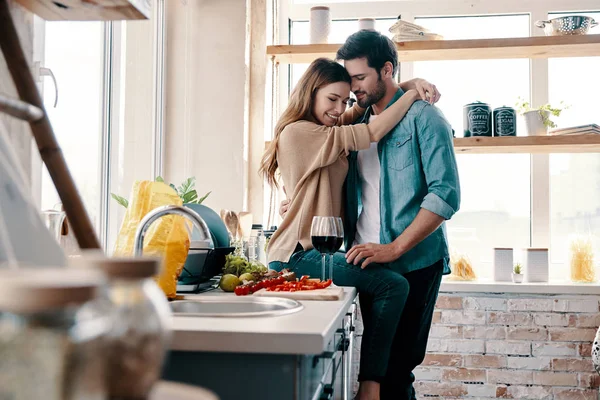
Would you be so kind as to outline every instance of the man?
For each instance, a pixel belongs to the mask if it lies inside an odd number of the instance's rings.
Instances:
[[[382,400],[416,399],[413,386],[414,376],[412,372],[424,359],[428,336],[442,275],[449,273],[449,254],[444,221],[450,219],[460,206],[460,186],[452,139],[452,129],[440,111],[424,101],[418,101],[413,105],[404,119],[378,143],[373,143],[370,149],[351,154],[349,158],[349,170],[346,182],[346,214],[345,223],[347,262],[367,268],[370,263],[380,263],[403,275],[409,282],[410,290],[395,337],[386,376],[381,383],[380,394]],[[377,32],[363,30],[351,35],[337,53],[337,59],[342,60],[352,79],[352,89],[360,106],[367,109],[362,121],[367,123],[404,94],[393,80],[398,68],[396,47],[391,40]],[[369,297],[359,296],[363,313],[371,309]]]

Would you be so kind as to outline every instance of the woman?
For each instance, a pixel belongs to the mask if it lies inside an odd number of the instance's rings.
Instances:
[[[269,242],[268,253],[270,268],[278,270],[287,268],[301,275],[320,276],[321,256],[312,246],[310,232],[313,215],[342,217],[342,188],[348,168],[347,154],[351,151],[368,149],[371,142],[378,142],[402,119],[419,95],[417,91],[406,84],[400,84],[406,93],[368,125],[364,124],[348,125],[356,120],[364,111],[356,106],[345,112],[349,98],[351,78],[345,69],[335,61],[321,58],[311,64],[290,96],[289,104],[276,125],[274,139],[264,154],[260,171],[271,186],[279,186],[275,175],[279,169],[290,201],[286,217]],[[379,400],[379,382],[385,376],[392,340],[408,294],[408,284],[405,278],[385,267],[378,265],[368,269],[346,263],[343,253],[335,253],[334,258],[334,283],[340,286],[355,286],[359,292],[368,294],[372,299],[371,320],[363,335],[361,353],[359,400]]]

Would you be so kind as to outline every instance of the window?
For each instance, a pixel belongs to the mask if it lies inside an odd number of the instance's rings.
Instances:
[[[600,244],[600,155],[596,153],[588,154],[550,154],[550,185],[551,259],[558,278],[569,278],[568,255],[569,243],[572,235],[586,235],[591,234],[594,238],[594,247],[597,261]],[[556,107],[561,101],[570,107],[555,120],[560,128],[596,123],[600,125],[600,117],[598,110],[597,94],[600,90],[600,81],[597,76],[600,69],[600,57],[590,57],[586,58],[565,58],[549,60],[549,103]],[[579,14],[588,16],[600,21],[600,12]],[[589,33],[600,33],[600,27],[594,27]],[[550,18],[560,17],[567,14],[551,14]]]
[[[526,154],[481,154],[477,155],[457,155],[461,184],[461,209],[447,224],[450,245],[453,250],[467,255],[471,260],[479,278],[492,279],[493,247],[530,247],[530,156]],[[503,105],[514,106],[518,97],[529,98],[529,60],[486,60],[414,62],[414,76],[423,77],[435,83],[442,93],[442,98],[438,105],[450,122],[458,137],[463,137],[463,105],[477,101],[488,103],[492,109]],[[415,22],[448,39],[463,39],[529,36],[529,15],[512,15],[507,16],[434,18],[417,18]],[[520,123],[517,129],[522,133],[525,127]],[[511,70],[510,78],[505,74]]]
[[[56,79],[57,91],[47,77],[45,81],[44,103],[58,141],[63,151],[67,164],[82,198],[87,211],[96,229],[100,227],[100,193],[102,122],[103,112],[102,108],[104,73],[104,31],[102,22],[46,22],[45,33],[45,66],[51,69]],[[41,204],[42,209],[53,209],[60,200],[53,183],[44,165],[42,177]],[[57,106],[53,107],[56,95],[58,95]]]

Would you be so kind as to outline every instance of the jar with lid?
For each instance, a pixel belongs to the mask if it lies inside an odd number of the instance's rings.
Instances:
[[[89,264],[100,268],[107,275],[109,282],[105,295],[109,305],[112,327],[107,336],[107,385],[110,398],[145,399],[154,384],[159,378],[171,338],[171,312],[166,297],[153,279],[159,268],[159,258],[145,257],[124,258],[89,257]]]
[[[0,398],[18,400],[42,399],[47,400],[103,400],[107,398],[104,362],[104,338],[110,327],[109,317],[95,301],[98,290],[104,282],[103,275],[97,271],[59,268],[0,270]]]
[[[494,136],[517,136],[517,125],[516,127],[517,119],[516,112],[514,108],[506,106],[502,106],[494,109],[493,114],[493,126]]]
[[[492,136],[492,114],[489,104],[477,101],[473,103],[465,105],[463,108],[463,119],[464,137],[479,136]]]

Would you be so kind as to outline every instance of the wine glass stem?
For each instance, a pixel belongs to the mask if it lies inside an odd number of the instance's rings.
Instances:
[[[321,280],[326,280],[326,254],[324,253],[321,254],[322,258],[322,269]]]
[[[328,254],[329,260],[329,272],[328,279],[331,279],[333,282],[333,254]]]

